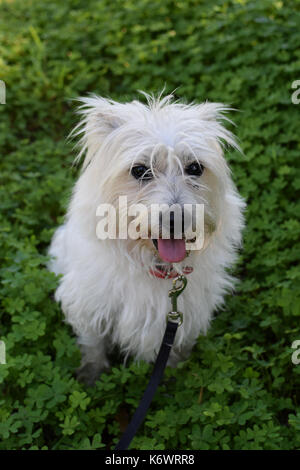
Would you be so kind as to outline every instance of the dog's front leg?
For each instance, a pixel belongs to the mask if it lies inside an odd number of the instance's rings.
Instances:
[[[106,340],[104,337],[86,336],[79,336],[77,340],[81,351],[82,357],[81,364],[77,371],[77,379],[81,382],[85,383],[86,385],[93,386],[100,376],[101,372],[109,368],[109,362],[106,355]]]
[[[168,360],[167,365],[173,368],[176,368],[179,362],[184,362],[190,356],[192,348],[192,344],[187,344],[183,347],[182,345],[180,349],[179,349],[175,346],[171,349],[170,356]]]

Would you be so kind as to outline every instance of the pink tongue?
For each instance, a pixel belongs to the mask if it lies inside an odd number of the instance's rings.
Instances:
[[[186,254],[185,241],[184,239],[158,239],[158,251],[161,259],[168,262],[174,263],[182,261],[185,257]]]

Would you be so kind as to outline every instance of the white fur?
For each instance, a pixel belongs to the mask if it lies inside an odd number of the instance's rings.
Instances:
[[[154,203],[203,203],[205,207],[206,240],[204,250],[192,251],[187,259],[175,266],[179,273],[183,265],[193,266],[194,270],[188,277],[187,288],[178,300],[179,310],[184,313],[184,322],[178,329],[168,365],[173,365],[187,357],[200,333],[205,334],[215,309],[222,304],[224,294],[233,287],[233,279],[226,271],[236,260],[236,252],[241,242],[244,203],[231,180],[230,171],[223,156],[224,144],[238,148],[233,136],[222,124],[227,107],[217,103],[185,104],[174,102],[172,96],[154,98],[146,94],[147,105],[135,101],[123,104],[95,96],[82,99],[81,113],[83,117],[74,131],[75,136],[82,133],[80,158],[85,155],[83,169],[74,189],[65,222],[55,233],[49,252],[54,257],[49,268],[62,276],[55,298],[60,301],[67,322],[72,325],[83,354],[81,373],[83,379],[93,382],[104,368],[108,368],[107,352],[117,344],[125,354],[147,361],[154,361],[161,342],[166,322],[166,313],[171,310],[168,293],[173,281],[150,276],[149,270],[158,260],[151,240],[99,240],[96,236],[96,207],[105,201],[116,204],[117,196],[127,194],[129,203],[142,202],[147,205]],[[134,162],[145,162],[156,174],[150,183],[139,183],[129,172]],[[185,176],[184,169],[186,162],[200,161],[206,168],[200,178]]]

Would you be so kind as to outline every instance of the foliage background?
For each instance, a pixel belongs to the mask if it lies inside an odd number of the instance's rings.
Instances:
[[[111,373],[103,376],[94,389],[81,386],[73,376],[80,358],[71,329],[63,323],[60,308],[52,301],[57,279],[45,269],[47,247],[55,228],[61,223],[72,185],[79,170],[70,167],[75,153],[66,138],[76,121],[75,104],[69,99],[92,92],[122,100],[137,98],[137,89],[156,92],[166,86],[168,93],[178,87],[175,95],[186,99],[223,101],[241,110],[232,117],[237,124],[236,132],[246,156],[231,152],[228,156],[238,188],[248,203],[244,248],[235,271],[240,280],[236,294],[227,298],[226,307],[214,321],[207,337],[200,337],[190,359],[176,370],[168,370],[145,422],[132,444],[134,449],[300,449],[300,408],[299,385],[300,366],[291,363],[291,343],[299,338],[299,217],[299,107],[291,102],[291,83],[300,77],[300,24],[299,1],[123,0],[51,0],[8,0],[0,2],[0,77],[7,85],[7,105],[0,105],[1,199],[1,279],[0,336],[7,346],[7,364],[0,367],[0,449],[109,449],[117,442],[120,431],[137,405],[151,370],[147,364],[120,366],[116,360]]]

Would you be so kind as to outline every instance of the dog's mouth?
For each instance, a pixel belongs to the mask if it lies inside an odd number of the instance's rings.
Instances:
[[[187,256],[186,243],[185,238],[179,239],[173,239],[175,238],[168,239],[164,239],[158,238],[160,239],[151,239],[156,249],[161,260],[170,263],[176,263],[180,262]],[[195,241],[195,239],[191,240],[188,240],[189,244]]]

